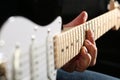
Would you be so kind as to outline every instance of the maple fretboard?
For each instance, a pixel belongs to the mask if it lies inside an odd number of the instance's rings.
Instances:
[[[89,29],[93,31],[95,40],[97,39],[109,30],[114,27],[119,28],[120,24],[120,11],[117,7],[116,9],[109,11],[105,13],[104,14],[97,17],[82,24],[70,29],[71,30],[68,30],[56,35],[54,38],[55,50],[55,62],[56,68],[60,68],[61,67],[70,60],[78,54],[80,50],[81,46],[82,46],[85,39],[85,31]]]

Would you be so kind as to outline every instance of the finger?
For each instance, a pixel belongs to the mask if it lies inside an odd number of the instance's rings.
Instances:
[[[88,17],[88,15],[86,11],[84,11],[80,13],[81,14],[77,16],[72,22],[74,22],[74,26],[81,24],[85,22],[86,22],[86,21]]]
[[[91,65],[92,66],[96,64],[97,52],[97,47],[88,40],[87,41],[86,39],[84,44],[87,49],[89,54],[90,54],[92,59],[91,60],[90,66]]]
[[[90,54],[87,53],[87,49],[84,47],[82,47],[80,52],[80,56],[79,54],[77,61],[76,59],[76,66],[77,64],[76,69],[78,71],[83,71],[89,66],[91,61],[91,57]]]
[[[93,44],[95,44],[94,36],[92,31],[91,30],[87,30],[89,31],[86,31],[86,39],[87,39]]]
[[[88,15],[86,11],[83,11],[83,12],[79,14],[76,18],[69,23],[65,25],[62,26],[65,27],[73,27],[81,24],[85,22],[86,22],[86,21],[88,17]]]

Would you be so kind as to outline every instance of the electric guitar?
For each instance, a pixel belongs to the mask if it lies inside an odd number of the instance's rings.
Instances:
[[[61,30],[62,22],[61,17],[58,16],[51,24],[44,26],[44,27],[37,24],[24,17],[20,16],[15,16],[11,17],[5,22],[0,31],[0,53],[4,54],[6,58],[6,64],[5,62],[6,68],[6,74],[7,80],[56,80],[56,71],[78,54],[81,47],[85,38],[85,31],[89,29],[93,31],[95,38],[96,39],[97,39],[109,30],[115,26],[117,30],[118,29],[120,25],[120,11],[118,7],[116,8],[110,8],[113,9],[109,11],[104,14],[97,17],[82,24],[70,29],[63,32]]]

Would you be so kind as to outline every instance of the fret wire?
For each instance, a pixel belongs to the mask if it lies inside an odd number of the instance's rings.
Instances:
[[[114,13],[115,15],[116,14],[115,16],[114,14],[114,22],[116,28],[117,28],[116,24],[117,26],[116,22],[117,22],[117,13],[116,12],[118,11],[115,11]]]
[[[106,31],[105,32],[105,27],[107,27],[108,22],[107,24],[108,17],[107,19],[107,15],[106,13],[103,17],[103,26],[104,24],[103,29],[104,34]]]
[[[65,36],[66,33],[64,33],[63,36],[63,57],[62,55],[63,59],[63,64],[65,64],[66,58],[66,51],[65,46],[66,48],[65,43],[66,43]]]
[[[116,13],[116,9],[113,14],[111,14],[115,16],[112,18],[114,18],[113,22],[114,20],[114,28],[116,24],[116,15],[114,15]]]
[[[88,22],[86,22],[85,25],[86,28],[85,31],[89,30],[88,29]]]
[[[108,30],[108,28],[110,25],[110,15],[109,17],[110,14],[108,12],[108,25],[106,30]]]
[[[96,40],[98,37],[98,29],[99,31],[98,27],[97,22],[97,17],[95,20],[96,32]],[[97,25],[97,26],[96,27],[96,25]]]
[[[66,53],[65,48],[65,42],[66,44],[65,39],[65,32],[63,35],[63,39],[62,37],[63,41],[63,56],[62,54],[63,60],[63,65],[65,63],[66,55],[65,51]]]
[[[77,53],[78,48],[77,45],[78,35],[77,31],[77,27],[75,27],[75,56]]]
[[[103,19],[105,19],[105,22],[106,26],[104,28],[105,30],[108,25],[108,15],[107,14],[104,16],[107,16]],[[106,32],[104,29],[104,34]]]
[[[83,40],[82,41],[83,43],[86,38],[86,32],[88,28],[87,23],[87,21],[83,27],[86,27],[82,29],[84,30],[82,31],[84,38],[83,36]]]
[[[60,62],[61,58],[61,46],[59,46],[58,50],[59,49],[58,53],[59,52],[57,55],[58,55],[57,58],[58,56],[58,61],[56,62]],[[59,36],[58,40],[59,40],[58,44],[60,45],[61,41],[60,43],[61,36],[60,38]],[[59,67],[60,67],[60,63],[57,63]]]
[[[62,36],[64,37],[62,37],[63,41],[63,46],[62,51],[63,49],[62,54],[63,60],[62,58],[63,62],[62,64],[66,63],[65,62],[66,56],[65,43],[66,43],[65,40],[65,32]]]
[[[117,25],[116,23],[117,21],[116,17],[117,19],[116,9],[114,13],[115,15],[114,16],[114,20],[115,28],[117,28],[116,24]]]
[[[107,20],[106,22],[107,18],[105,17],[107,17],[106,13],[103,17],[103,33],[105,33],[105,27],[107,27]],[[106,18],[106,19],[105,20],[105,18]]]
[[[89,29],[88,22],[86,22],[85,25],[86,26],[86,30],[84,31],[87,31]]]
[[[84,29],[82,30],[86,31],[87,30],[86,23],[85,21],[84,25],[83,23],[81,27]]]
[[[87,27],[86,31],[90,29],[89,22],[90,21],[86,22],[86,29]]]
[[[95,21],[93,20],[91,20],[91,26],[93,30],[93,34],[95,39],[96,39],[96,27],[98,26],[95,26]]]
[[[76,54],[76,48],[77,50],[76,44],[77,46],[76,41],[76,36],[77,38],[76,31],[76,26],[74,29],[74,33],[73,31],[74,35],[73,33],[74,37],[74,57]]]
[[[93,28],[91,26],[91,21],[88,22],[89,30],[93,31]]]
[[[111,27],[110,25],[109,28],[110,30],[112,25],[113,28],[113,19],[112,21],[113,17],[114,16],[111,16],[113,12],[113,10],[111,14],[110,13],[111,19]]]
[[[71,59],[72,48],[71,45],[71,29],[69,32],[69,59]]]
[[[117,22],[118,22],[117,26],[119,29],[120,25],[120,14],[119,16],[120,12],[120,11],[117,10]],[[118,13],[119,13],[119,14],[118,15]]]
[[[72,46],[71,44],[72,48],[72,53],[73,51],[72,56],[71,58],[74,57],[74,45],[75,47],[74,40],[74,30],[72,30]]]
[[[96,40],[98,37],[97,38],[98,35],[98,28],[97,23],[97,19],[94,19],[94,20],[96,27]]]
[[[99,20],[99,16],[97,19],[98,30],[97,39],[100,35],[100,27]]]
[[[115,28],[117,24],[117,12],[116,10],[114,14],[116,14],[116,15],[114,15],[115,26]]]
[[[119,29],[120,26],[120,14],[119,16],[120,12],[117,8],[116,15],[116,24]]]
[[[96,30],[97,26],[95,26],[95,19],[92,20],[92,25],[94,28],[94,37],[96,40]]]
[[[116,26],[117,18],[116,20],[117,17],[116,11],[115,12],[114,14],[115,14],[116,14],[116,15],[114,15],[114,20],[116,22],[114,22]]]
[[[69,46],[68,51],[68,56],[70,61],[71,57],[70,59],[71,54],[70,56],[71,51],[71,47],[70,43],[71,45],[70,38],[71,40],[70,36],[70,32],[69,31],[67,38],[68,36],[68,48]]]
[[[104,15],[102,15],[100,20],[101,24],[100,22],[101,26],[101,37],[104,32],[104,25],[105,27],[104,20]]]
[[[79,48],[78,43],[78,28],[76,26],[76,54],[75,55],[79,54],[78,53]]]
[[[117,19],[117,14],[116,11],[117,13],[116,9],[114,13],[115,14],[116,14],[115,16],[114,14],[114,20],[115,28],[117,24],[116,25]]]
[[[102,24],[101,17],[102,19],[101,15],[98,19],[99,29],[99,36],[97,37],[100,37],[102,33],[102,31],[101,33],[102,29],[101,22]]]
[[[101,26],[100,22],[101,24],[100,19],[101,17],[102,16],[98,17],[97,21],[99,22],[97,22],[98,26],[98,37],[102,36],[101,35]]]
[[[65,48],[64,47],[65,51],[65,54],[66,56],[64,64],[68,61],[68,49],[66,49],[68,41],[68,37],[66,35],[67,35],[67,31],[65,34]]]
[[[95,20],[92,20],[92,25],[94,28],[94,37],[96,41],[96,37],[97,35],[96,32],[97,34],[96,28],[97,30],[97,26],[95,24]]]
[[[97,31],[97,39],[99,36],[99,27],[98,18],[96,18],[97,28],[98,28]]]
[[[116,14],[116,15],[113,16],[115,16],[115,26],[118,27],[116,26],[117,24],[117,12],[116,10],[115,13],[113,14]]]
[[[102,36],[103,30],[103,25],[104,27],[103,22],[103,15],[99,17],[101,18],[99,19],[100,21],[99,20],[100,28],[100,36]]]
[[[59,44],[56,44],[56,48],[55,48],[57,52],[56,57],[56,63],[57,65],[56,66],[57,68],[60,67],[60,63],[61,53],[61,49],[60,45],[61,47],[60,42],[60,34],[59,37],[58,36],[56,41],[58,42],[55,42]],[[58,45],[59,45],[59,46],[58,47]]]
[[[81,47],[83,44],[83,38],[84,40],[83,35],[84,33],[83,32],[84,28],[83,27],[85,26],[81,25],[80,28],[80,38],[78,38],[82,40],[80,40],[81,42]]]
[[[109,28],[111,25],[111,13],[109,13],[109,25],[107,30],[109,30]]]
[[[106,18],[107,16],[106,20],[106,24],[107,24],[104,29],[107,30],[106,28],[109,26],[109,17],[107,13]]]
[[[81,39],[81,34],[80,29],[81,31],[81,26],[79,26],[77,30],[78,30],[78,53],[80,50],[80,48],[82,44]]]
[[[87,24],[87,30],[89,30],[93,31],[92,27],[91,26],[91,21],[88,21]]]
[[[93,21],[90,21],[90,29],[93,33],[94,36],[94,27],[96,26],[93,26]]]
[[[108,12],[108,25],[106,30],[108,30],[108,28],[110,25],[110,14]]]
[[[90,30],[93,31],[93,29],[94,25],[92,28],[92,22],[91,21],[87,22],[90,23],[88,25]]]
[[[63,54],[62,56],[62,51],[61,51],[63,47],[62,40],[62,35],[60,35],[60,44],[61,42],[60,51],[60,65],[64,64],[63,63],[63,56],[62,58]]]
[[[107,14],[103,15],[102,16],[102,34],[101,35],[105,33],[105,28],[107,23],[106,22],[107,17],[105,20],[106,15]]]
[[[68,62],[69,58],[68,50],[67,46],[68,48],[68,31],[65,36],[66,40],[65,41],[66,46],[65,47],[66,52],[65,55],[66,53],[66,58],[65,62]]]
[[[75,50],[76,48],[75,55],[79,54],[78,53],[79,48],[78,43],[78,28],[76,26],[75,31],[75,41],[76,45]]]
[[[65,32],[63,35],[63,57],[62,55],[63,59],[63,64],[65,64],[66,56],[66,51],[65,46],[66,48],[65,43],[66,43],[65,38]]]
[[[85,30],[85,25],[81,26],[81,42],[83,46],[83,43],[85,39],[85,34],[86,28]]]
[[[116,15],[115,19],[116,17],[115,24],[116,22],[116,27],[118,27],[118,21],[119,23],[118,18],[118,12],[116,10],[115,15],[116,13],[115,17]]]
[[[101,24],[101,37],[102,35],[103,33],[104,35],[104,27],[106,24],[104,22],[104,15],[102,15],[100,20]]]
[[[113,23],[113,18],[112,13],[115,11],[112,11],[111,15],[110,13],[111,19],[111,27],[110,25],[109,28],[110,30],[112,25],[112,28],[114,26]]]
[[[109,27],[112,26],[112,18],[111,13],[109,13],[110,15],[109,14],[110,20],[110,26],[109,25],[108,30],[111,28]]]
[[[93,32],[93,36],[95,37],[95,26],[93,24],[93,20],[89,21],[89,26],[91,31]]]
[[[82,30],[84,30],[88,29],[86,27],[86,21],[84,24],[83,23],[81,27],[84,29]]]
[[[117,27],[120,27],[120,15],[118,13],[120,13],[120,11],[117,10],[117,23]]]
[[[119,16],[118,12],[119,14],[118,9],[115,14],[116,14],[116,24],[118,28],[118,24],[120,27],[119,23],[120,23],[118,18]]]
[[[58,45],[56,45],[58,48],[57,60],[57,64],[59,68],[61,64],[61,44],[60,46],[61,40],[61,34],[58,38]]]
[[[73,37],[73,56],[75,56],[75,48],[76,50],[75,45],[76,45],[75,42],[75,27],[73,31],[72,29]]]
[[[115,14],[114,16],[115,12],[115,11],[112,13],[113,17],[113,22],[115,28]]]
[[[73,54],[73,40],[72,29],[70,32],[70,46],[71,50],[70,48],[72,54],[68,53],[70,54],[70,58],[72,58]]]
[[[108,25],[106,30],[108,30],[108,28],[110,25],[110,13],[108,13]]]
[[[55,57],[55,67],[57,68],[59,66],[58,63],[60,57],[58,57],[60,53],[59,54],[60,50],[59,52],[60,49],[58,45],[59,45],[59,38],[60,37],[56,36],[54,38],[54,47],[55,45],[54,49],[55,55],[54,53]]]
[[[114,14],[113,16],[114,12],[113,10],[113,13],[110,14],[113,15],[112,18],[112,22],[113,28],[115,24],[114,23]]]
[[[70,38],[71,40],[70,35],[71,35],[69,30],[68,37],[68,48],[69,46],[68,51],[68,60],[70,60],[70,57],[71,47],[70,43],[71,45]]]
[[[66,38],[65,43],[66,46],[65,47],[66,52],[64,53],[68,56],[66,56],[66,61],[65,61],[66,63],[69,59],[68,48],[69,41],[68,40],[68,31],[65,35],[65,40]]]
[[[80,42],[79,43],[80,38],[79,40],[80,36],[79,32],[80,34],[79,29],[79,25],[77,28],[77,33],[78,39],[77,48],[78,48],[77,52],[79,52]]]

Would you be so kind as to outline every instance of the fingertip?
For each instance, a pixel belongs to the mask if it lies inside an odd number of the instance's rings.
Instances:
[[[93,38],[94,34],[93,36],[93,31],[89,29],[88,28],[87,33],[88,36],[92,36]]]
[[[95,44],[94,34],[91,30],[87,30],[86,35],[86,39],[87,39],[93,44]]]
[[[88,51],[86,47],[84,46],[82,46],[81,51],[82,54],[84,54],[88,53]]]
[[[88,13],[86,11],[82,11],[81,15],[83,18],[84,22],[86,22],[88,17]]]

